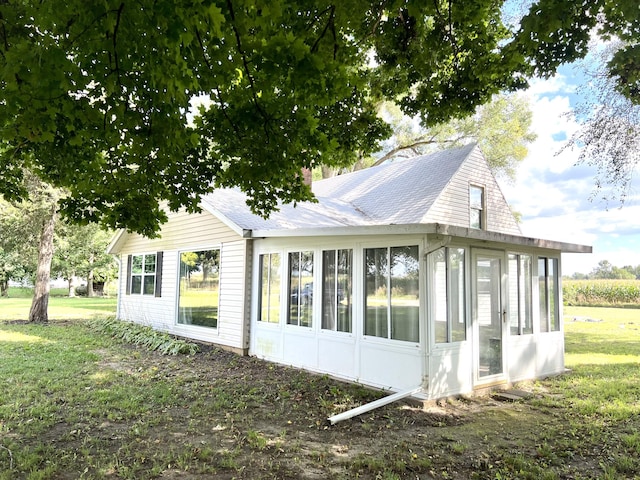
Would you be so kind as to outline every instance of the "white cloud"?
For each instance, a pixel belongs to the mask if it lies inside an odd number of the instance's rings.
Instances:
[[[577,165],[579,149],[567,149],[560,152],[566,140],[580,127],[570,115],[572,99],[575,99],[575,79],[560,75],[547,80],[534,80],[527,92],[533,114],[532,129],[539,137],[529,148],[529,154],[518,169],[516,183],[502,185],[505,197],[514,210],[522,214],[523,223],[521,227],[524,235],[539,238],[593,246],[593,254],[563,254],[563,273],[569,275],[575,272],[588,273],[602,260],[608,260],[615,266],[640,265],[640,196],[629,197],[624,207],[608,209],[605,204],[588,201],[594,190],[595,169],[586,165]]]

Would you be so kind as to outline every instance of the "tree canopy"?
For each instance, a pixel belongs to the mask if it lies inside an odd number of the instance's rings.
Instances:
[[[457,147],[473,141],[478,143],[494,174],[509,180],[515,180],[517,166],[528,155],[528,144],[536,140],[536,135],[530,130],[533,115],[526,97],[517,94],[505,95],[495,96],[492,101],[477,108],[475,114],[461,119],[454,119],[426,129],[416,123],[414,119],[404,115],[396,105],[390,102],[384,102],[381,106],[381,116],[393,127],[393,136],[382,144],[384,148],[376,157],[368,160],[367,164],[378,165],[396,157],[411,157],[447,148]]]
[[[247,193],[254,212],[267,215],[279,202],[299,201],[312,198],[299,173],[302,167],[349,165],[358,157],[379,149],[379,141],[389,135],[389,128],[376,114],[375,106],[382,98],[396,102],[405,114],[420,117],[424,126],[467,116],[497,93],[525,88],[529,77],[552,75],[560,64],[585,56],[591,32],[619,37],[626,43],[607,65],[620,93],[634,99],[638,95],[638,8],[636,0],[539,0],[515,26],[503,22],[503,1],[341,0],[205,0],[184,3],[171,0],[42,2],[30,0],[10,0],[0,4],[0,193],[9,200],[27,196],[21,175],[26,166],[47,182],[71,193],[60,202],[63,214],[80,221],[95,221],[153,236],[166,216],[160,207],[163,200],[172,209],[197,210],[199,196],[217,186],[237,186]],[[194,109],[194,100],[201,98],[200,107]]]

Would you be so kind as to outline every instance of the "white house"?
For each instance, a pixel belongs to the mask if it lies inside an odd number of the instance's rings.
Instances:
[[[427,399],[469,393],[476,389],[554,374],[564,371],[564,347],[561,290],[561,252],[590,252],[592,247],[524,237],[478,147],[471,145],[372,168],[313,183],[313,190],[319,202],[284,206],[267,220],[251,214],[240,191],[224,189],[202,198],[200,214],[170,213],[159,238],[151,239],[122,231],[115,236],[108,250],[120,259],[121,269],[117,317],[148,325],[173,334],[212,343],[272,361],[396,391],[421,387]]]

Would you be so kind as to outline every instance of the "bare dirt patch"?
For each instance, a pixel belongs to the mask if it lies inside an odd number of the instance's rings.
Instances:
[[[166,405],[155,419],[151,417],[140,420],[139,435],[132,433],[132,422],[102,422],[93,432],[103,439],[103,448],[113,449],[113,455],[122,455],[123,440],[134,435],[139,452],[144,451],[147,459],[166,458],[158,472],[158,478],[183,479],[203,478],[208,474],[215,474],[215,478],[276,478],[280,479],[371,478],[444,478],[451,479],[494,478],[506,451],[513,455],[536,456],[546,428],[554,428],[558,420],[526,402],[498,402],[488,396],[469,399],[456,399],[420,406],[410,402],[399,402],[331,426],[326,422],[329,416],[382,397],[384,393],[252,358],[239,356],[216,348],[205,347],[203,352],[189,357],[168,357],[131,348],[131,356],[110,357],[109,351],[100,351],[102,369],[122,371],[129,375],[152,375],[155,382],[166,382],[179,390],[179,404]],[[171,461],[166,452],[176,452]]]

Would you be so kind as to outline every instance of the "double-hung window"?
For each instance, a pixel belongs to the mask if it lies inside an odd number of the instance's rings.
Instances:
[[[429,254],[430,261],[431,281],[433,292],[432,302],[430,302],[431,314],[434,321],[434,334],[436,343],[448,343],[466,340],[465,287],[465,248],[455,248],[443,247]]]
[[[470,228],[481,229],[486,229],[485,195],[485,191],[483,187],[474,185],[470,185],[469,190],[469,202],[470,224]]]
[[[539,291],[540,311],[540,332],[560,331],[559,306],[558,301],[559,297],[558,286],[558,258],[552,258],[538,257],[538,264]]]
[[[313,299],[314,290],[313,287],[313,252],[309,251],[302,251],[298,252],[290,252],[288,256],[289,263],[288,276],[288,297],[287,324],[308,327],[312,327]]]
[[[352,332],[352,273],[353,251],[349,248],[339,250],[326,250],[322,252],[322,329],[343,332]]]
[[[162,267],[162,252],[157,252],[159,253],[128,255],[127,284],[127,294],[136,294],[160,296],[161,277]]]
[[[530,255],[518,254],[508,254],[509,296],[509,315],[510,331],[511,335],[524,335],[533,333],[532,277],[532,258]]]
[[[194,325],[213,328],[217,328],[218,324],[219,293],[220,275],[220,249],[212,249],[208,250],[186,251],[180,253],[178,313],[178,324]]]
[[[419,342],[419,269],[418,246],[406,246],[365,249],[365,335],[415,342]]]

